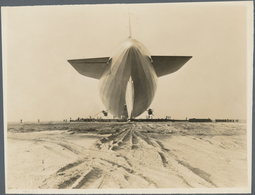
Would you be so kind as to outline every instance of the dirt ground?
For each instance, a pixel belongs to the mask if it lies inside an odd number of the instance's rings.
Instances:
[[[247,187],[247,154],[246,123],[205,123],[171,122],[149,123],[66,123],[8,124],[7,139],[6,179],[7,189],[100,189],[113,188],[117,189],[138,188],[214,188]]]

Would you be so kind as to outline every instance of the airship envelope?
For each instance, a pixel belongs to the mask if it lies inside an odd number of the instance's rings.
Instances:
[[[146,110],[148,109],[154,98],[157,87],[157,78],[173,73],[180,69],[186,62],[192,58],[192,56],[151,56],[149,52],[143,44],[133,38],[129,37],[121,46],[117,53],[111,57],[67,60],[81,75],[99,80],[99,91],[102,102],[108,111],[114,116],[125,119],[130,118],[134,118],[142,114]]]

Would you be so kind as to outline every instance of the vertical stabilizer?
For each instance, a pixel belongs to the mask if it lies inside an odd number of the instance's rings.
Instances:
[[[130,11],[128,9],[129,15],[129,38],[132,38],[131,23],[130,16]]]

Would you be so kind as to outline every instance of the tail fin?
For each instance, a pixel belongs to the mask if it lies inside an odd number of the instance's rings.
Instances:
[[[132,38],[131,23],[130,16],[130,11],[128,9],[129,15],[129,38]]]
[[[100,79],[104,72],[107,66],[109,66],[109,57],[101,57],[103,58],[98,58],[82,59],[68,60],[68,61],[74,68],[74,69],[82,75],[88,77],[94,78],[96,79]]]
[[[180,69],[182,66],[192,58],[192,56],[151,56],[153,66],[156,73],[158,77],[165,76],[165,75],[173,73]]]

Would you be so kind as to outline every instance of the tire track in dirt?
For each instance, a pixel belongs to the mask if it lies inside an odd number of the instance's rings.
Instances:
[[[181,160],[168,149],[165,148],[163,144],[159,141],[156,142],[161,146],[162,150],[167,152],[166,155],[168,155],[172,156],[177,163],[183,166],[192,172],[196,175],[198,176],[210,184],[214,187],[218,187],[217,186],[211,179],[211,175],[200,169],[192,166],[188,163]],[[183,176],[179,175],[181,178],[185,178]],[[185,182],[187,182],[186,179]],[[188,183],[187,183],[187,184],[191,185]]]
[[[79,165],[84,162],[82,161],[84,160],[79,160],[73,163],[71,163],[58,170],[57,173],[66,171],[67,170]]]
[[[197,168],[191,166],[187,163],[182,161],[172,154],[170,150],[163,145],[162,142],[141,132],[143,129],[144,125],[139,125],[139,129],[136,123],[131,123],[130,127],[109,136],[109,137],[98,140],[91,149],[90,157],[82,158],[61,168],[57,172],[47,179],[42,187],[46,188],[53,187],[62,189],[71,188],[77,189],[80,188],[84,189],[93,188],[110,188],[149,187],[153,188],[168,187],[175,178],[183,182],[188,187],[195,187],[197,181],[200,186],[208,187],[209,186],[218,187],[210,180],[210,175]],[[61,146],[78,155],[79,155],[79,152],[66,143],[57,143]],[[185,180],[185,174],[182,176],[182,172],[189,172],[189,178],[194,178],[195,182],[191,183]],[[156,129],[151,125],[146,125],[146,129]],[[163,184],[160,182],[161,174],[165,181]],[[102,151],[107,151],[107,152],[102,158]],[[157,176],[156,172],[158,172],[160,176]],[[56,184],[53,185],[54,179]]]
[[[179,160],[177,160],[178,163],[184,166],[190,170],[195,174],[197,175],[209,183],[215,187],[217,187],[216,183],[215,185],[214,182],[210,179],[211,177],[211,175],[202,170],[198,168],[193,167],[187,163],[183,161]]]

